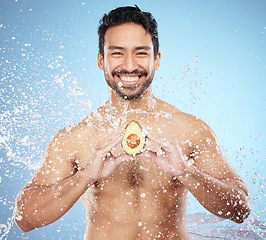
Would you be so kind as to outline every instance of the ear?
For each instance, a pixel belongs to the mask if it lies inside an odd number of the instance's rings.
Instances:
[[[159,50],[155,59],[155,70],[158,70],[160,65],[161,53]]]
[[[103,56],[98,52],[97,56],[98,66],[100,70],[104,70],[104,63]]]

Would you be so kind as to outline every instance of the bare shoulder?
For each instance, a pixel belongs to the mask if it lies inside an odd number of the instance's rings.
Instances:
[[[94,141],[92,136],[94,136],[98,134],[98,130],[106,119],[105,114],[106,114],[103,108],[101,107],[91,113],[84,119],[80,122],[79,123],[68,126],[62,129],[57,133],[52,141],[55,142],[63,144],[63,145],[69,149],[75,149],[81,144],[83,145]]]
[[[184,135],[186,132],[186,134],[200,138],[209,136],[215,138],[215,134],[214,133],[208,124],[199,118],[195,116],[181,111],[176,111],[172,116],[173,120],[173,124],[174,122],[177,126],[179,130],[180,126],[183,130],[184,128]]]
[[[210,136],[215,137],[215,135],[211,128],[202,120],[195,116],[191,114],[186,113],[180,110],[174,106],[161,100],[159,100],[160,109],[166,113],[169,113],[169,118],[171,118],[171,124],[173,125],[173,129],[177,130],[178,132],[183,134],[192,137],[194,136],[200,138]]]
[[[78,144],[82,141],[85,134],[88,135],[93,131],[93,127],[89,127],[92,125],[89,117],[87,117],[79,123],[67,126],[62,129],[54,136],[50,142],[48,147],[52,148],[56,147],[56,146],[61,148],[59,149],[64,149],[68,151],[73,151],[75,148],[77,143]]]
[[[33,177],[31,181],[30,180],[30,185],[49,185],[59,181],[72,175],[77,171],[77,165],[76,160],[84,139],[88,139],[86,136],[90,135],[93,129],[92,127],[88,127],[89,123],[89,117],[79,123],[68,126],[58,131],[55,135],[50,141],[46,149],[44,158],[42,164],[40,168]]]
[[[174,129],[178,129],[182,136],[180,136],[180,144],[183,149],[189,149],[187,156],[192,159],[194,164],[198,169],[203,171],[207,173],[220,179],[231,178],[239,178],[238,174],[234,170],[231,165],[222,152],[222,149],[215,134],[211,128],[202,120],[190,114],[180,112],[173,115],[174,122],[179,126]]]

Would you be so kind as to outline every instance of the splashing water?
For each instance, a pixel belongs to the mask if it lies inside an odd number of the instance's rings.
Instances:
[[[0,190],[0,239],[82,239],[85,226],[85,214],[80,203],[60,220],[42,230],[30,233],[23,233],[15,226],[13,214],[16,195],[38,168],[41,164],[45,149],[52,136],[61,128],[79,121],[92,110],[98,107],[101,97],[105,96],[102,89],[103,80],[96,91],[95,82],[101,75],[95,77],[93,67],[89,69],[89,76],[80,74],[89,64],[85,59],[87,54],[82,54],[86,40],[83,34],[79,34],[77,39],[73,39],[74,33],[69,33],[66,37],[62,34],[57,35],[52,29],[48,30],[43,26],[35,27],[8,24],[0,21],[0,31],[5,31],[1,40],[0,53],[1,57],[0,94]],[[220,139],[223,139],[222,144],[225,154],[238,172],[248,185],[250,190],[250,199],[252,206],[252,214],[244,224],[239,225],[208,215],[193,197],[189,194],[188,211],[188,225],[192,239],[255,239],[265,239],[265,184],[265,170],[261,139],[260,133],[249,129],[248,143],[238,141],[230,146],[227,136],[222,132],[226,129],[219,130],[215,121],[211,125],[218,129],[214,130]],[[183,69],[176,73],[177,78],[168,78],[165,86],[155,82],[155,92],[161,98],[204,119],[212,118],[199,110],[207,98],[203,97],[209,94],[206,81],[211,78],[212,74],[200,73],[198,65],[200,61],[197,54],[190,63],[183,65]],[[78,46],[69,47],[66,40],[67,37],[72,37],[72,45],[76,42]],[[25,14],[25,8],[21,9],[15,14]],[[173,117],[166,113],[162,113],[165,118]],[[161,82],[165,82],[164,77],[159,77]],[[34,12],[34,8],[29,8],[28,12]],[[72,48],[78,49],[77,54]],[[114,127],[120,124],[116,122]],[[87,5],[82,3],[83,8]],[[21,35],[26,35],[23,39]],[[143,225],[140,221],[139,226]],[[234,227],[235,231],[231,231]]]
[[[72,117],[64,115],[65,109],[58,111],[55,109],[60,107],[53,102],[48,100],[50,95],[44,93],[44,98],[38,96],[32,96],[30,92],[21,95],[25,98],[18,102],[19,88],[11,87],[11,83],[4,86],[2,91],[12,104],[7,104],[2,106],[3,110],[0,115],[1,127],[1,135],[0,139],[1,149],[1,173],[0,183],[1,187],[4,191],[1,196],[0,201],[3,218],[0,226],[1,240],[8,236],[15,227],[14,224],[13,213],[15,196],[23,185],[29,180],[28,170],[31,176],[40,165],[44,150],[49,140],[58,129],[59,126],[72,121]],[[204,209],[200,206],[192,196],[189,196],[188,211],[190,212],[188,220],[188,224],[192,238],[190,239],[197,239],[196,237],[218,236],[223,239],[243,239],[244,233],[250,237],[245,239],[263,239],[265,226],[261,223],[265,220],[265,213],[263,209],[263,200],[265,196],[265,179],[255,168],[253,172],[248,171],[244,177],[248,184],[254,186],[251,190],[251,200],[253,207],[253,214],[244,225],[235,225],[229,221],[221,220],[206,214]],[[61,95],[61,101],[72,98],[71,103],[67,106],[73,109],[82,104],[83,109],[81,112],[89,110],[91,106],[91,101],[87,100],[86,105],[80,98],[84,95],[81,88],[75,88],[78,84],[77,78],[73,77],[71,72],[58,76],[53,79],[54,83],[59,85],[59,88],[55,88],[53,94],[56,95],[62,90],[68,90]],[[239,146],[237,150],[232,149],[228,154],[230,159],[236,158],[234,167],[241,172],[241,168],[245,166],[248,156],[254,157],[259,151],[255,152],[254,149],[246,149]],[[161,112],[164,118],[172,118],[169,114]],[[262,164],[259,155],[256,159],[258,166]],[[230,236],[229,231],[233,226],[236,230]],[[57,233],[61,233],[60,229],[64,227],[64,223],[57,229]],[[17,92],[16,95],[11,96],[10,89],[14,89],[13,92]],[[7,183],[12,185],[12,193],[7,186]],[[30,87],[28,86],[23,88],[24,92],[28,91]],[[84,229],[84,227],[79,225],[76,229]],[[43,105],[47,108],[45,110],[41,109]],[[50,114],[46,115],[48,109],[50,109]],[[212,229],[217,229],[210,232],[210,225]],[[3,100],[4,95],[0,96]],[[194,99],[193,94],[190,98]]]
[[[46,67],[52,70],[52,82],[43,81],[43,85],[32,86],[29,82],[25,81],[23,86],[18,85],[14,80],[10,78],[10,64],[3,66],[6,72],[4,77],[1,80],[1,98],[3,102],[1,109],[0,119],[1,123],[1,134],[0,138],[1,150],[1,173],[0,183],[1,187],[4,191],[1,196],[0,201],[3,217],[0,227],[1,239],[8,236],[15,227],[12,213],[14,208],[14,202],[15,196],[23,185],[29,180],[28,171],[32,175],[40,165],[44,150],[49,140],[57,130],[65,124],[73,121],[72,115],[65,115],[71,111],[78,113],[90,110],[92,101],[81,99],[85,94],[78,85],[78,79],[69,71],[66,73],[61,74],[62,68],[62,64],[58,65],[62,59],[61,57],[56,61],[50,64]],[[244,225],[238,226],[238,235],[231,235],[236,239],[242,239],[241,233],[249,232],[251,239],[262,239],[265,234],[263,230],[265,226],[261,224],[265,219],[263,207],[265,194],[265,180],[254,167],[254,172],[247,172],[245,178],[249,185],[255,186],[251,190],[251,201],[253,205],[253,214]],[[199,216],[203,219],[212,217],[205,215],[199,215],[204,211],[190,195],[189,198],[188,208],[191,208],[190,212],[197,215],[189,215],[194,220],[188,221],[191,236],[208,236],[215,234],[220,237],[228,233],[228,229],[236,226],[221,220],[211,224],[212,229],[221,229],[216,233],[209,233],[209,221],[199,220],[205,224],[199,224],[195,225]],[[239,146],[237,150],[232,150],[228,157],[237,159],[235,168],[239,170],[246,164],[248,156],[253,157],[261,152],[251,149],[246,149]],[[197,79],[192,66],[185,65],[183,90],[185,89],[190,77],[195,81],[202,81]],[[68,100],[68,105],[61,107],[56,103],[55,95],[60,95],[59,102],[61,104]],[[197,84],[189,84],[188,90],[192,91],[197,88]],[[161,115],[166,118],[172,118],[169,114],[162,112]],[[262,164],[259,155],[256,159],[258,166]],[[7,187],[7,183],[13,185],[11,193]],[[51,92],[46,92],[47,86],[50,85]],[[195,100],[194,96],[191,92],[189,99]],[[75,110],[78,106],[80,111]],[[22,79],[18,75],[17,79]],[[83,105],[81,109],[79,105]],[[56,232],[60,233],[60,229]]]

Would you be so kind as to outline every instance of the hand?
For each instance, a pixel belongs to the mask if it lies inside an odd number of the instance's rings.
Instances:
[[[132,157],[126,154],[122,154],[116,157],[111,153],[111,150],[116,146],[121,143],[122,139],[122,135],[125,130],[125,127],[120,128],[117,132],[113,133],[96,145],[94,152],[94,154],[88,164],[87,168],[91,169],[90,170],[90,177],[95,180],[95,181],[106,177],[112,174],[115,169],[119,165],[124,161],[128,160]]]
[[[164,171],[177,177],[180,176],[184,175],[185,171],[185,167],[186,168],[188,164],[180,148],[176,142],[175,141],[170,143],[166,139],[159,135],[154,133],[151,133],[147,135],[148,139],[149,139],[160,146],[160,150],[156,153],[155,152],[153,158],[158,166]]]

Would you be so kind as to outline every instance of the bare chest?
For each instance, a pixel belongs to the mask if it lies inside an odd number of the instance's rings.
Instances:
[[[96,186],[102,190],[112,192],[116,189],[121,189],[121,192],[131,189],[135,191],[143,192],[165,191],[171,191],[182,185],[176,178],[169,174],[161,170],[153,160],[152,155],[147,151],[145,151],[145,156],[140,157],[136,156],[133,160],[124,162],[118,166],[116,170],[107,178],[101,180],[96,183]]]
[[[128,123],[133,120],[137,121],[149,136],[149,134],[155,133],[164,139],[170,142],[174,141],[178,143],[182,149],[182,151],[188,158],[191,153],[189,143],[184,136],[184,126],[174,119],[173,119],[171,114],[166,112],[160,112],[157,114],[146,115],[140,114],[129,114],[126,119],[114,118],[116,120],[110,119],[106,119],[99,121],[93,120],[94,136],[85,136],[80,147],[77,151],[79,160],[78,167],[85,168],[89,161],[89,158],[94,156],[94,150],[98,143],[102,141],[115,132],[118,128],[122,126],[122,122]],[[140,155],[136,155],[133,160],[121,163],[109,177],[97,181],[96,186],[107,191],[110,189],[110,192],[116,186],[120,188],[128,188],[162,189],[167,188],[171,189],[179,187],[180,183],[171,175],[161,170],[154,161],[153,155],[160,150],[160,146],[146,138],[145,152]],[[111,152],[115,157],[125,153],[121,144],[118,144]],[[118,123],[118,126],[114,127],[114,123]]]

